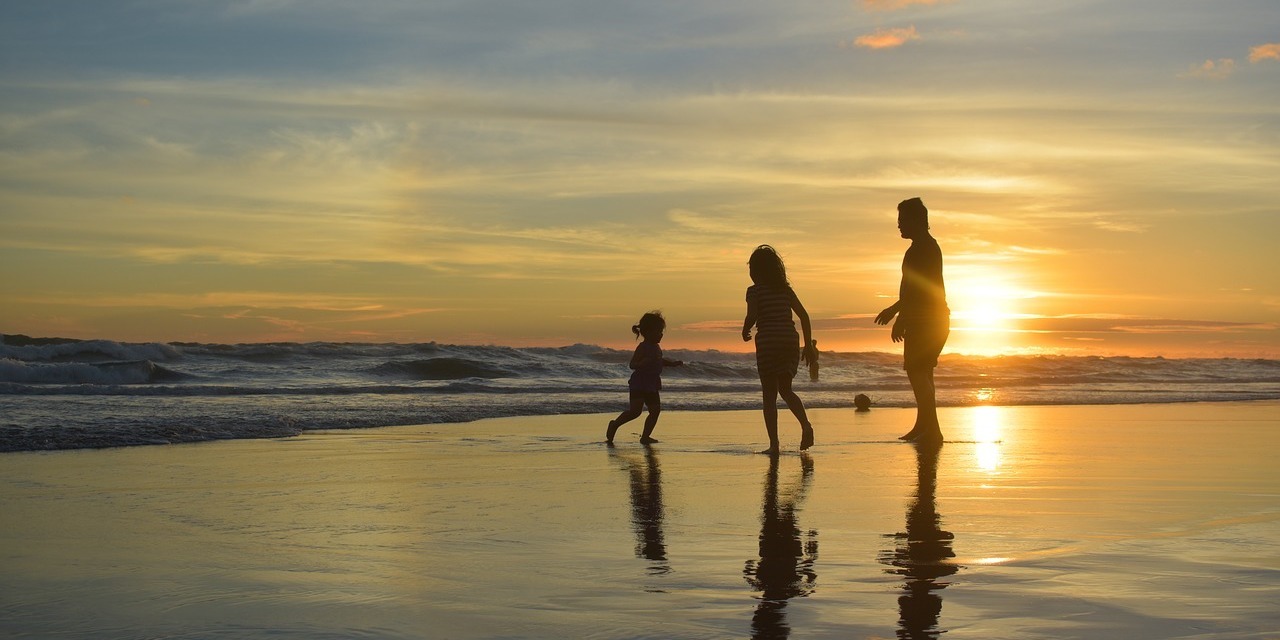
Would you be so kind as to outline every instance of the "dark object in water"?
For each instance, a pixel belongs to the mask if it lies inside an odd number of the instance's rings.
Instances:
[[[869,411],[871,403],[871,399],[866,395],[860,393],[855,396],[854,401],[854,405],[857,411]]]

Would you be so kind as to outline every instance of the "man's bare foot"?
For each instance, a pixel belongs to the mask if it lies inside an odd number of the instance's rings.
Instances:
[[[757,452],[760,454],[775,456],[780,455],[780,450],[779,446],[775,445],[767,449]]]
[[[917,446],[930,447],[940,447],[944,442],[943,434],[939,431],[927,431],[918,435],[913,441]]]
[[[650,444],[657,443],[660,441],[649,436],[645,436],[640,439],[641,444]]]
[[[616,432],[620,426],[615,420],[611,420],[608,424],[606,435],[606,443],[612,445]]]
[[[811,425],[802,425],[802,437],[799,448],[802,451],[806,450],[813,446],[815,442],[814,435],[814,431]]]
[[[912,430],[898,438],[900,440],[911,442],[915,441],[918,437],[919,433],[917,429],[913,428]]]

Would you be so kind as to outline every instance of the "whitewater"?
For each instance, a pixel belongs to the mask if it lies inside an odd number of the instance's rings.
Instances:
[[[217,439],[287,437],[309,430],[468,422],[491,417],[619,412],[625,406],[630,351],[581,344],[556,348],[524,348],[438,344],[278,343],[249,344],[125,343],[103,340],[76,341],[5,336],[0,348],[0,452],[197,442]],[[1280,360],[1045,356],[979,356],[943,355],[936,375],[940,405],[1114,404],[1280,399]],[[753,353],[667,349],[666,356],[685,361],[687,366],[664,371],[663,405],[668,412],[759,408],[760,399]],[[822,352],[820,380],[812,382],[802,370],[795,385],[808,407],[852,407],[854,394],[866,393],[878,407],[914,406],[899,354]]]

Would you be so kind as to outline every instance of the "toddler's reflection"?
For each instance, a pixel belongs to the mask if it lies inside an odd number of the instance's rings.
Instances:
[[[619,453],[619,449],[611,449],[610,454],[621,461],[630,478],[630,492],[632,511],[632,524],[636,537],[635,553],[637,557],[651,561],[649,573],[655,575],[670,572],[663,530],[664,508],[662,499],[661,474],[657,455],[652,447],[644,446],[643,458],[633,452]]]

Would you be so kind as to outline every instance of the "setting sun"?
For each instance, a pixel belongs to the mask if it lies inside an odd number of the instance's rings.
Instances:
[[[993,355],[1007,352],[1018,344],[1013,335],[1017,332],[1015,321],[1026,316],[1023,303],[1036,295],[1012,284],[1006,276],[991,269],[966,269],[962,267],[956,269],[957,274],[948,283],[948,303],[951,309],[952,329],[951,351],[979,355]]]

